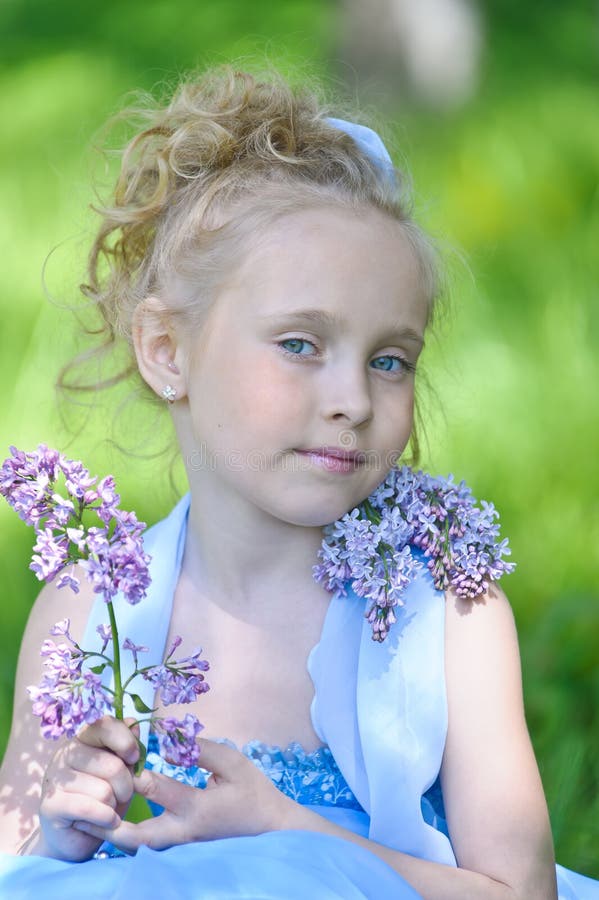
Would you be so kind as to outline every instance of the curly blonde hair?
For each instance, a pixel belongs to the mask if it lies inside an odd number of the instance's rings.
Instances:
[[[96,390],[129,377],[135,370],[131,331],[133,311],[139,302],[152,295],[161,299],[172,314],[181,317],[191,328],[199,325],[225,274],[247,253],[248,239],[285,214],[313,206],[375,207],[401,222],[417,254],[431,313],[438,283],[435,246],[413,222],[405,178],[397,170],[393,179],[381,177],[380,167],[346,134],[326,121],[331,112],[313,89],[294,89],[282,76],[271,72],[265,80],[225,65],[181,84],[165,106],[150,100],[124,112],[141,118],[143,126],[123,151],[120,171],[110,204],[95,209],[102,219],[89,256],[86,282],[80,289],[101,316],[101,326],[92,330],[102,341],[90,354],[104,358],[123,340],[130,350],[123,371],[90,386],[66,377],[88,353],[68,364],[59,375],[59,387],[68,390]]]

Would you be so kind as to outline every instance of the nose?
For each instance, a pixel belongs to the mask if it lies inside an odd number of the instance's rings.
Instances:
[[[360,365],[338,365],[329,370],[326,377],[326,382],[322,387],[321,411],[324,418],[350,427],[358,427],[371,419],[373,412],[371,389],[368,374]]]

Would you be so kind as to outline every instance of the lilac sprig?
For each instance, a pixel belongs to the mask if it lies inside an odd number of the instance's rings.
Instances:
[[[40,581],[52,582],[58,575],[57,587],[69,586],[77,593],[79,589],[79,579],[64,569],[78,561],[97,594],[101,593],[107,602],[119,592],[133,605],[144,598],[150,582],[148,568],[149,558],[143,551],[141,535],[146,526],[134,514],[119,509],[120,496],[116,493],[113,476],[108,476],[98,482],[79,461],[66,459],[62,454],[41,444],[36,451],[27,453],[10,446],[11,456],[5,459],[0,470],[0,492],[23,520],[34,528],[37,538],[30,567]],[[82,518],[87,511],[93,513],[100,524],[86,527]],[[67,497],[62,496],[56,489],[59,477],[64,479]]]
[[[42,735],[46,738],[72,737],[84,724],[91,724],[108,712],[122,721],[125,697],[129,696],[137,713],[148,715],[171,762],[182,765],[197,761],[199,748],[196,738],[203,726],[189,713],[184,720],[153,717],[154,712],[130,686],[138,675],[151,682],[161,695],[164,705],[192,702],[210,688],[203,677],[209,666],[198,651],[178,661],[171,657],[182,640],[176,637],[162,665],[139,669],[138,654],[148,651],[126,637],[121,646],[113,601],[119,594],[133,606],[144,598],[150,583],[149,556],[144,552],[142,535],[145,525],[131,512],[121,511],[112,475],[99,481],[78,461],[66,459],[62,454],[42,444],[30,454],[10,447],[11,454],[0,467],[0,493],[37,535],[30,567],[38,579],[78,592],[81,585],[73,564],[78,563],[96,593],[101,594],[106,604],[109,622],[96,627],[103,644],[100,651],[85,651],[71,638],[68,618],[52,627],[51,634],[66,639],[60,644],[46,639],[41,650],[45,672],[39,685],[28,687],[34,714],[40,717]],[[121,649],[133,653],[134,672],[122,683]],[[102,675],[111,669],[114,688],[106,686]],[[145,748],[140,744],[139,770],[145,762]],[[58,479],[64,481],[66,497],[57,490]],[[90,525],[85,521],[92,514],[96,524]],[[105,652],[111,643],[112,657]]]
[[[196,765],[199,758],[199,747],[197,738],[204,726],[192,714],[186,714],[183,720],[170,717],[165,717],[158,721],[155,730],[157,734],[161,756],[176,765],[187,767]]]
[[[349,581],[355,594],[368,600],[365,616],[372,626],[372,640],[383,642],[396,619],[395,608],[404,605],[405,590],[423,568],[423,561],[411,550],[416,547],[422,551],[437,590],[453,589],[458,596],[474,598],[485,591],[489,583],[514,570],[515,564],[503,560],[510,552],[507,540],[499,541],[498,515],[493,505],[483,501],[479,508],[465,482],[455,484],[452,477],[438,478],[405,467],[395,467],[367,500],[325,529],[325,537],[319,553],[320,563],[314,567],[314,577],[330,591],[338,591],[345,597]]]
[[[56,740],[62,736],[72,737],[82,725],[92,723],[112,709],[112,691],[102,684],[100,676],[92,671],[83,671],[83,664],[89,657],[72,638],[69,632],[70,620],[65,618],[50,629],[50,635],[65,637],[67,642],[57,644],[48,638],[44,641],[40,652],[44,662],[45,673],[39,685],[28,687],[33,713],[41,718],[40,726],[43,738]]]
[[[210,689],[203,673],[209,670],[209,663],[205,660],[200,659],[201,650],[197,650],[192,654],[179,660],[172,660],[174,652],[182,642],[181,637],[175,637],[163,663],[158,666],[150,667],[140,670],[141,674],[160,692],[165,705],[177,703],[191,703],[200,695]]]

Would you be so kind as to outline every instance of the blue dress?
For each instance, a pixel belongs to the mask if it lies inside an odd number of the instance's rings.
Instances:
[[[353,594],[332,596],[319,643],[310,654],[308,665],[315,689],[311,721],[324,746],[314,754],[305,754],[298,744],[283,751],[254,741],[242,749],[285,793],[345,828],[408,854],[453,866],[457,865],[445,823],[438,779],[448,723],[444,677],[444,602],[426,572],[409,587],[397,621],[383,645],[373,642],[363,614],[363,600]],[[106,857],[76,864],[41,858],[0,855],[0,897],[31,898],[38,892],[50,900],[83,896],[91,898],[145,898],[149,894],[162,898],[233,898],[237,900],[382,899],[411,900],[420,896],[404,879],[369,850],[341,838],[305,831],[285,831],[177,846],[161,852],[143,848],[133,857]],[[189,499],[186,495],[168,517],[147,532],[144,543],[152,558],[150,595],[138,606],[120,605],[117,610],[120,631],[150,648],[143,661],[149,665],[162,660],[184,545]],[[599,900],[599,883],[557,866],[559,900]],[[202,788],[205,771],[169,768],[150,743],[149,766]],[[87,649],[98,643],[95,629],[107,616],[101,599],[93,609],[82,645]],[[152,694],[139,691],[146,703],[152,704]]]

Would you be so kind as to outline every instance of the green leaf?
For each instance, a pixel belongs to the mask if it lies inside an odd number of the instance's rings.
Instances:
[[[136,776],[140,775],[144,768],[147,754],[147,750],[144,744],[140,740],[136,738],[137,743],[139,750],[139,758],[134,767],[133,771]]]
[[[139,695],[130,692],[130,696],[134,705],[136,711],[140,713],[151,713],[153,710],[145,704]]]
[[[98,675],[102,674],[107,665],[107,663],[105,662],[93,667],[90,667],[90,671]]]

